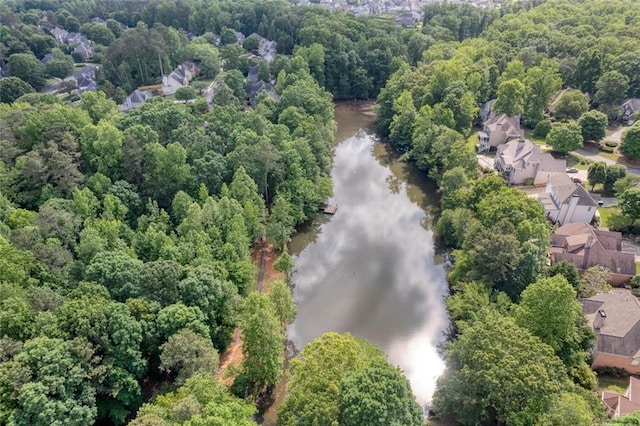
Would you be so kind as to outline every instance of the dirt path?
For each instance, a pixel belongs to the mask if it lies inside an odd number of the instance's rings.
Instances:
[[[254,248],[252,255],[252,263],[259,268],[256,277],[256,288],[258,292],[264,292],[268,293],[272,282],[278,279],[284,279],[284,275],[274,269],[273,265],[277,259],[278,255],[271,244],[258,243]],[[220,365],[216,376],[220,382],[224,384],[228,387],[232,385],[234,379],[233,374],[227,374],[229,369],[239,369],[243,360],[242,346],[243,342],[242,336],[239,328],[235,328],[232,340],[226,351],[220,356]]]

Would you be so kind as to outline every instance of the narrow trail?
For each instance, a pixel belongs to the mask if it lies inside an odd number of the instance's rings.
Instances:
[[[257,279],[257,291],[262,294],[262,286],[264,278],[266,266],[266,256],[267,244],[262,240],[261,242],[259,268]]]

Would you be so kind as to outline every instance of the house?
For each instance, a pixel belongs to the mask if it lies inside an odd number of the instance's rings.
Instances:
[[[106,20],[103,19],[99,17],[95,17],[90,20],[91,23],[102,25],[106,25]]]
[[[188,86],[190,82],[199,72],[198,67],[192,62],[185,62],[179,65],[168,75],[163,75],[162,80],[162,89],[164,95],[172,95],[180,88]]]
[[[479,152],[488,151],[513,139],[521,138],[524,136],[519,124],[519,117],[510,117],[505,114],[500,114],[486,121],[484,125],[483,131],[478,133],[479,143]]]
[[[633,253],[622,252],[622,233],[611,231],[605,228],[594,228],[586,222],[576,222],[563,225],[552,232],[551,239],[551,247],[549,251],[550,258],[552,263],[567,261],[573,264],[580,270],[585,270],[596,265],[604,266],[613,272],[609,282],[614,285],[626,284],[636,274],[635,257]]]
[[[257,104],[257,98],[261,93],[266,92],[268,96],[277,101],[279,98],[279,96],[274,90],[272,85],[261,80],[254,83],[248,83],[246,86],[247,99],[248,98],[250,103],[254,108]]]
[[[620,106],[620,112],[617,118],[619,120],[629,124],[634,118],[634,114],[640,110],[640,98],[631,98],[624,101]]]
[[[42,64],[46,65],[47,64],[53,59],[54,59],[53,55],[50,53],[48,53],[40,60]]]
[[[395,24],[399,26],[407,28],[411,28],[415,27],[416,23],[415,15],[409,12],[408,12],[400,14],[398,17],[395,18]]]
[[[145,91],[136,89],[128,96],[123,104],[119,106],[121,111],[125,112],[135,108],[142,104],[143,102],[152,97],[151,91]]]
[[[81,42],[75,47],[74,52],[81,54],[79,55],[85,60],[86,60],[93,56],[93,50],[90,44],[85,42]]]
[[[607,408],[607,413],[610,418],[614,419],[623,415],[635,412],[640,411],[640,379],[630,375],[629,380],[629,385],[623,394],[610,390],[605,390],[602,394],[602,400]]]
[[[566,160],[557,160],[550,154],[546,153],[542,153],[540,147],[525,139],[520,138],[512,140],[504,144],[498,146],[493,168],[500,173],[504,174],[510,185],[519,185],[524,184],[527,179],[532,179],[534,185],[545,185],[551,173],[561,173],[566,171]]]
[[[598,206],[596,202],[582,185],[575,182],[565,173],[549,173],[547,184],[543,193],[539,194],[539,200],[542,204],[548,219],[553,223],[557,223],[561,225],[576,222],[585,222],[590,223],[593,219]]]
[[[7,61],[4,59],[0,59],[0,78],[8,77],[10,74],[8,65],[8,61]]]
[[[66,43],[70,46],[76,46],[83,43],[87,45],[91,45],[89,40],[85,35],[78,33],[72,32],[67,35],[66,39]]]
[[[592,297],[580,300],[589,326],[596,332],[597,339],[593,348],[593,357],[592,368],[613,367],[623,369],[632,374],[640,374],[640,304],[635,296],[627,289],[614,289],[607,293],[599,293]]]
[[[495,114],[493,111],[493,104],[495,103],[496,99],[491,99],[480,106],[478,113],[479,118],[481,123],[484,123],[495,116]]]
[[[247,78],[248,82],[252,83],[256,83],[258,80],[259,69],[259,65],[254,65],[249,67],[248,76]]]
[[[81,71],[74,73],[72,77],[75,81],[77,90],[79,94],[83,93],[87,91],[93,91],[97,90],[96,72],[97,66],[95,65],[84,65]]]
[[[275,41],[265,39],[264,41],[260,43],[258,50],[258,55],[264,59],[267,63],[271,63],[274,61],[277,54],[277,42]]]
[[[81,77],[76,79],[76,85],[78,93],[79,94],[83,93],[87,91],[93,91],[97,90],[97,82],[93,79],[85,77]]]
[[[242,46],[244,42],[245,38],[244,34],[238,31],[234,31],[236,38],[236,43],[240,46]]]
[[[57,26],[51,31],[52,36],[56,39],[56,41],[60,44],[65,44],[69,33],[65,30]]]
[[[251,51],[256,56],[263,58],[266,62],[270,63],[274,61],[277,53],[277,42],[275,41],[269,40],[256,33],[252,33],[249,37],[254,36],[258,41],[258,45],[257,49]]]

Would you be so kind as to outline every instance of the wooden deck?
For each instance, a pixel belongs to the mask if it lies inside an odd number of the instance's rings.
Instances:
[[[323,213],[332,215],[336,213],[337,209],[337,205],[327,205],[322,209]]]

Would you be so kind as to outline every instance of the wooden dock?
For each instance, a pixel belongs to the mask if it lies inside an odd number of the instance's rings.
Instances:
[[[337,205],[328,205],[328,204],[324,206],[322,210],[325,214],[333,215],[336,213],[337,209]]]

